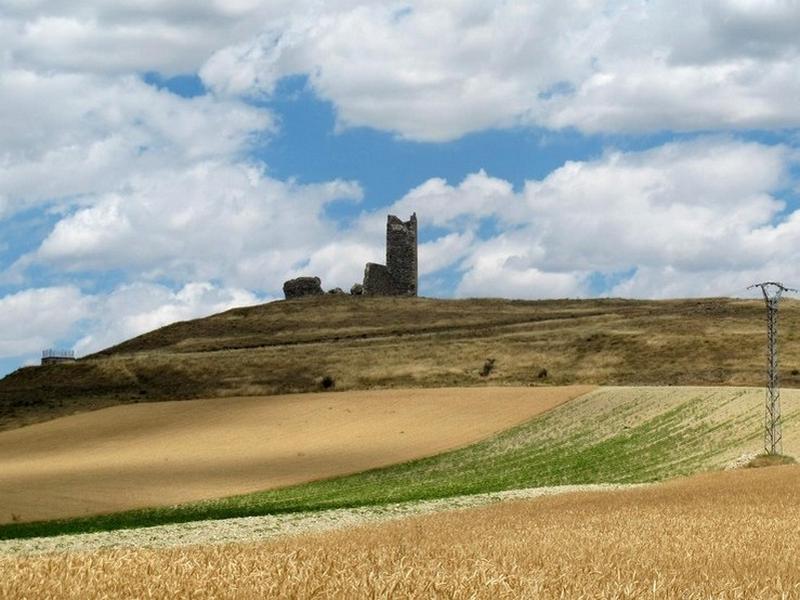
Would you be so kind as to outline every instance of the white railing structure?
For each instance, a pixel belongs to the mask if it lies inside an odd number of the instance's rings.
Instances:
[[[47,349],[42,351],[42,359],[54,358],[75,359],[75,354],[73,350],[55,349]]]

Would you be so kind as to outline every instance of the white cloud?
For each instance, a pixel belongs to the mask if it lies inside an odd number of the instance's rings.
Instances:
[[[475,234],[471,230],[462,233],[454,232],[440,237],[433,241],[421,244],[418,250],[419,272],[420,276],[426,276],[456,264],[467,255],[475,240]]]
[[[583,81],[574,96],[567,98],[558,97],[548,103],[543,125],[554,128],[574,127],[586,132],[643,132],[657,130],[682,131],[800,127],[800,118],[792,109],[791,98],[800,94],[800,81],[794,75],[800,66],[800,57],[767,61],[748,58],[709,65],[674,65],[662,60],[619,59],[615,73],[601,71]]]
[[[606,292],[647,296],[664,295],[670,285],[656,286],[648,272],[676,280],[695,281],[695,272],[726,287],[716,293],[737,293],[739,282],[789,263],[800,245],[800,216],[780,216],[785,207],[774,193],[791,185],[788,167],[798,158],[787,147],[745,142],[723,137],[710,137],[688,142],[676,142],[642,152],[609,151],[594,161],[566,163],[540,181],[529,181],[516,193],[510,183],[478,171],[454,186],[434,178],[409,191],[387,211],[404,217],[416,210],[422,227],[438,234],[420,247],[420,273],[425,276],[454,267],[462,273],[456,295],[589,296],[593,272],[610,277],[635,270],[633,278]],[[349,229],[339,229],[325,217],[324,207],[335,198],[361,199],[359,186],[344,181],[310,186],[274,181],[257,168],[205,162],[178,177],[170,173],[135,180],[127,196],[111,195],[62,219],[29,261],[70,270],[120,270],[179,281],[215,279],[231,286],[266,290],[278,296],[283,280],[306,273],[321,276],[325,288],[348,287],[361,278],[365,261],[382,261],[385,210],[366,213]],[[708,290],[687,284],[686,293]],[[196,200],[186,205],[180,199],[187,194]],[[725,283],[737,272],[736,286]]]
[[[713,137],[689,142],[677,142],[643,152],[610,151],[594,161],[567,163],[541,180],[528,182],[518,193],[506,182],[479,171],[455,186],[436,178],[415,188],[388,209],[404,217],[416,209],[422,229],[437,235],[420,246],[421,274],[428,278],[449,269],[458,274],[457,296],[580,297],[595,294],[591,281],[596,274],[617,280],[621,272],[633,273],[603,291],[610,295],[649,297],[742,295],[747,284],[766,279],[800,281],[800,211],[787,213],[775,194],[793,185],[788,169],[798,158],[787,148]],[[62,219],[32,259],[46,265],[94,271],[126,269],[139,280],[105,294],[87,295],[72,286],[27,290],[0,299],[3,336],[0,351],[6,356],[26,355],[67,337],[80,338],[75,347],[81,353],[94,351],[176,320],[188,319],[278,296],[283,279],[300,274],[320,274],[327,289],[359,282],[366,260],[382,260],[385,210],[366,213],[350,229],[338,230],[324,215],[325,204],[337,197],[360,198],[359,186],[344,182],[308,186],[271,180],[258,168],[207,162],[174,179],[156,174],[136,180],[125,201],[113,194]],[[169,275],[179,282],[177,290],[146,280]],[[204,190],[193,203],[182,204],[178,197],[188,190]],[[260,298],[247,289],[269,289],[267,298]]]
[[[397,132],[408,138],[436,140],[455,138],[466,132],[515,123],[532,106],[539,91],[558,83],[565,68],[556,44],[560,33],[550,24],[550,17],[565,10],[554,3],[507,3],[502,7],[476,2],[414,3],[412,11],[400,11],[406,3],[364,3],[349,9],[298,14],[253,40],[217,52],[200,72],[205,82],[218,93],[269,93],[279,77],[296,73],[308,74],[317,93],[335,103],[340,126],[365,125]],[[591,18],[578,5],[565,11],[588,27]]]
[[[138,282],[121,286],[105,294],[84,294],[76,286],[69,286],[26,289],[0,298],[0,358],[26,356],[70,339],[80,338],[73,346],[79,356],[93,352],[170,323],[204,316],[236,307],[268,301],[271,297],[259,297],[246,290],[235,288],[225,288],[206,282],[189,282],[175,292],[167,287],[152,283]]]
[[[117,75],[132,72],[154,70],[169,74],[193,72],[217,49],[257,33],[264,22],[279,18],[298,4],[287,0],[254,1],[246,0],[203,1],[189,0],[127,0],[111,2],[100,0],[83,0],[79,4],[53,0],[39,0],[31,2],[11,2],[4,5],[3,18],[6,28],[3,44],[13,55],[17,64],[38,70],[79,71]]]
[[[96,194],[125,188],[131,178],[158,169],[184,169],[199,161],[237,155],[247,149],[255,133],[272,129],[272,119],[268,112],[233,101],[224,101],[206,97],[185,99],[147,85],[135,77],[107,78],[73,74],[43,74],[13,69],[0,72],[0,203],[5,205],[7,214],[41,203],[83,195],[86,203]]]
[[[512,185],[507,181],[487,176],[484,170],[468,175],[456,188],[449,185],[441,178],[430,179],[410,191],[398,202],[393,205],[392,210],[404,215],[416,212],[426,225],[445,227],[474,228],[480,220],[514,208],[510,205],[516,201]]]
[[[40,351],[51,346],[69,334],[80,320],[86,318],[90,313],[89,303],[76,286],[62,286],[58,287],[35,288],[23,290],[0,298],[0,357],[15,357]]]
[[[590,133],[800,127],[800,45],[796,37],[800,3],[787,1],[705,0],[696,3],[559,1],[486,3],[478,0],[392,1],[124,0],[119,2],[35,0],[7,2],[0,20],[0,220],[32,207],[57,216],[57,223],[37,249],[21,258],[4,279],[24,287],[26,268],[38,267],[100,281],[111,270],[134,282],[99,297],[57,286],[23,290],[0,299],[0,352],[30,353],[80,331],[82,351],[93,350],[162,324],[257,300],[251,289],[278,296],[283,280],[301,274],[320,275],[326,289],[360,281],[365,261],[384,261],[385,208],[365,213],[350,227],[341,228],[325,213],[334,199],[359,201],[364,193],[356,182],[336,180],[309,185],[271,178],[267,167],[247,157],[254,144],[276,130],[274,115],[251,99],[272,93],[282,76],[306,74],[315,93],[334,104],[339,127],[370,126],[416,140],[441,141],[493,127],[574,127]],[[787,166],[798,158],[786,147],[741,142],[728,137],[709,137],[639,152],[610,151],[596,160],[569,163],[516,191],[510,183],[479,170],[455,185],[436,177],[411,190],[387,210],[405,218],[416,210],[426,242],[420,246],[420,273],[443,291],[456,272],[456,294],[537,297],[589,295],[597,272],[615,281],[621,273],[634,273],[606,291],[611,294],[646,296],[730,294],[762,278],[800,279],[800,213],[787,212],[778,192],[793,185]],[[210,93],[189,100],[145,84],[140,75],[151,70],[165,75],[199,72]]]
[[[174,291],[164,286],[150,283],[140,282],[121,286],[107,295],[94,296],[88,300],[92,306],[92,317],[85,326],[83,334],[75,345],[76,354],[83,355],[91,353],[173,322],[196,318],[216,313],[235,307],[256,304],[270,299],[257,297],[249,291],[237,288],[222,288],[207,282],[193,282],[185,284],[181,289]]]
[[[35,253],[22,259],[24,263],[37,262],[71,271],[105,271],[119,269],[175,281],[219,279],[231,285],[275,291],[294,269],[337,238],[336,225],[323,217],[326,204],[336,199],[360,200],[362,192],[357,183],[341,181],[304,185],[271,179],[258,167],[205,161],[178,173],[169,169],[131,178],[126,192],[103,195],[90,207],[81,209],[61,219]]]
[[[256,33],[261,25],[285,14],[290,3],[228,2],[82,3],[71,8],[56,2],[16,3],[0,21],[4,33],[0,67],[0,219],[34,207],[62,216],[36,251],[20,257],[3,276],[4,281],[24,286],[26,269],[36,264],[97,277],[110,270],[122,271],[132,280],[161,278],[175,283],[219,278],[234,286],[276,290],[284,279],[337,236],[336,226],[323,215],[325,204],[334,199],[360,200],[362,193],[357,184],[338,180],[309,185],[278,181],[266,175],[263,163],[251,163],[246,153],[275,127],[270,111],[238,100],[209,94],[189,99],[147,85],[131,70],[172,72],[197,69],[214,47]],[[145,48],[137,41],[142,34],[153,39]]]
[[[382,262],[385,251],[383,238],[379,235],[363,236],[351,234],[337,237],[323,245],[312,253],[307,263],[304,263],[287,276],[291,278],[306,275],[317,276],[321,277],[323,287],[326,291],[338,287],[348,292],[354,283],[362,283],[364,270],[367,262]],[[369,237],[376,238],[375,243],[370,243]]]
[[[768,226],[783,205],[770,194],[783,185],[790,155],[785,147],[713,139],[671,144],[641,153],[611,152],[600,160],[586,163],[569,162],[539,182],[528,182],[524,194],[532,229],[545,253],[543,259],[548,269],[560,269],[566,266],[597,269],[605,266],[617,269],[661,263],[666,260],[685,269],[699,269],[727,264],[750,264],[764,260],[766,250],[753,236],[755,230]]]
[[[479,171],[455,186],[434,178],[410,191],[389,210],[403,214],[416,206],[423,226],[428,223],[443,229],[442,235],[425,246],[443,250],[433,253],[434,269],[454,267],[463,272],[455,294],[463,296],[552,297],[592,295],[592,274],[613,278],[633,270],[633,276],[602,293],[651,297],[681,293],[685,295],[740,295],[749,280],[791,276],[800,257],[800,212],[782,215],[786,205],[774,194],[792,185],[788,168],[797,161],[796,153],[783,146],[769,146],[713,136],[690,142],[676,142],[642,152],[610,151],[597,160],[567,163],[540,181],[528,181],[521,192],[515,193],[510,184]],[[488,220],[494,233],[473,236]],[[446,249],[457,240],[457,249]]]
[[[267,22],[258,36],[218,50],[200,71],[205,82],[219,94],[269,94],[282,75],[307,74],[316,93],[335,104],[340,127],[365,126],[392,131],[411,139],[437,141],[457,138],[466,133],[494,127],[532,125],[556,128],[575,127],[589,132],[798,127],[800,118],[792,100],[800,95],[800,47],[795,34],[800,18],[800,4],[775,0],[753,4],[735,0],[707,0],[686,5],[663,0],[651,2],[523,1],[495,3],[443,0],[436,2],[368,3],[309,9],[307,5],[281,19]]]
[[[778,0],[751,3],[740,0],[710,0],[678,5],[668,0],[590,2],[586,0],[491,3],[463,0],[316,3],[309,0],[266,2],[88,2],[79,5],[60,2],[12,3],[0,21],[1,55],[9,67],[23,72],[113,78],[151,70],[167,74],[199,72],[217,96],[270,94],[280,77],[307,74],[316,93],[334,103],[340,127],[367,125],[417,140],[445,140],[488,128],[527,125],[612,132],[744,128],[798,127],[800,120],[792,100],[800,94],[800,46],[795,35],[800,18],[800,4]],[[81,95],[59,93],[60,101]]]
[[[536,257],[529,255],[527,241],[520,236],[511,238],[501,235],[475,247],[467,262],[467,268],[458,286],[457,295],[464,297],[548,298],[561,298],[582,296],[586,295],[584,273],[574,271],[558,272],[546,272],[536,266]]]

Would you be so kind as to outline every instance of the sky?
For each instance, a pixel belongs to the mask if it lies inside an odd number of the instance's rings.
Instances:
[[[281,298],[283,281],[301,275],[319,275],[325,290],[361,282],[365,262],[384,262],[385,217],[419,215],[421,296],[537,298],[746,296],[748,284],[766,280],[800,283],[800,0],[478,1],[241,0],[4,0],[0,9],[0,375],[37,361],[43,348],[73,349],[79,357],[169,323]]]

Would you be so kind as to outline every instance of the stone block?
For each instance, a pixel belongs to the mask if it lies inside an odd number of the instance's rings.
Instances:
[[[387,266],[374,263],[367,263],[365,269],[363,288],[364,295],[381,296],[394,295],[394,284]]]
[[[319,277],[300,277],[286,281],[283,285],[283,289],[286,299],[291,299],[309,296],[321,295],[324,293],[321,286],[321,281]]]

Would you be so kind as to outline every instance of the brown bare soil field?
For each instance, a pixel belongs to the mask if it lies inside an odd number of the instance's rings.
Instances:
[[[370,391],[217,399],[118,406],[0,433],[0,522],[40,520],[173,504],[279,487],[373,468],[434,454],[471,443],[519,423],[593,389],[589,385],[558,388],[491,388]]]
[[[335,380],[335,390],[548,384],[764,386],[765,377],[765,312],[763,301],[718,298],[656,301],[610,299],[537,301],[406,298],[326,296],[239,308],[205,318],[170,325],[71,364],[22,368],[0,381],[0,429],[8,429],[60,416],[122,403],[318,391],[325,375]],[[800,302],[787,297],[781,305],[780,345],[782,386],[800,388]],[[482,376],[482,367],[488,358],[496,359],[491,373]]]
[[[186,597],[199,598],[577,598],[709,598],[800,598],[800,572],[797,568],[800,540],[796,530],[800,517],[800,467],[790,466],[708,474],[638,489],[615,492],[581,493],[520,501],[326,533],[299,536],[266,543],[196,546],[167,549],[122,549],[26,557],[0,558],[0,597],[70,598]]]

